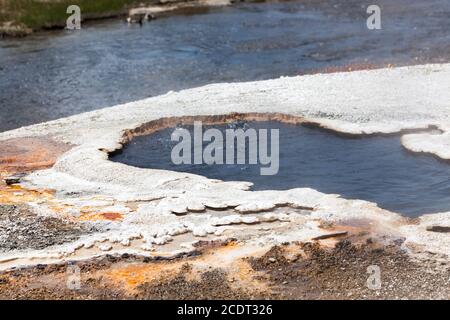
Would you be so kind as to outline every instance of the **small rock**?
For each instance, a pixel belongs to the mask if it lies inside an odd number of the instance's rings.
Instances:
[[[123,239],[121,242],[122,245],[125,246],[130,246],[130,240],[128,239]]]
[[[432,225],[434,226],[429,226],[425,229],[428,231],[444,233],[450,232],[450,226],[442,226]]]
[[[8,185],[16,184],[20,183],[20,181],[22,177],[23,176],[9,176],[4,178],[4,182]]]
[[[271,257],[267,260],[270,262],[275,263],[277,260],[275,258]]]
[[[144,257],[143,260],[144,263],[148,263],[151,262],[151,258],[149,257]]]
[[[155,251],[155,248],[150,244],[144,244],[141,246],[141,250],[142,249],[146,251]]]
[[[336,237],[344,236],[348,234],[347,230],[342,232],[339,232],[328,234],[321,235],[316,237],[312,238],[312,240],[321,240]]]
[[[108,251],[112,250],[112,246],[109,244],[103,244],[105,245],[100,245],[98,248],[102,251]]]

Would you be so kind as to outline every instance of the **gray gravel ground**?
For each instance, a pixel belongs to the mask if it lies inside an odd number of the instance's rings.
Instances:
[[[38,215],[29,208],[25,206],[7,205],[0,205],[0,251],[5,251],[29,249],[43,249],[53,245],[57,245],[76,240],[83,234],[95,231],[93,227],[64,221],[55,217],[43,216]]]

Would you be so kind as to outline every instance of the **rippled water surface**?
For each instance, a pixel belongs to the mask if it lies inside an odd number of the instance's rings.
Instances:
[[[273,122],[250,122],[230,125],[213,126],[223,131],[228,128],[279,129],[279,173],[274,176],[260,176],[260,166],[228,164],[220,165],[191,165],[187,164],[175,165],[171,160],[171,150],[178,142],[172,142],[170,137],[174,128],[165,129],[151,135],[137,137],[123,149],[123,152],[112,156],[112,160],[139,167],[173,170],[198,174],[211,178],[229,181],[249,181],[254,183],[253,191],[270,189],[283,190],[299,187],[309,187],[325,193],[337,193],[346,198],[367,200],[377,203],[380,207],[411,216],[417,216],[424,213],[450,211],[450,163],[446,163],[427,155],[411,154],[402,147],[399,136],[381,137],[345,138],[319,129]],[[185,128],[193,132],[192,125]]]
[[[147,23],[142,27],[135,25],[129,26],[119,19],[94,23],[85,23],[79,32],[58,31],[41,33],[22,39],[0,40],[0,131],[127,102],[175,90],[216,82],[230,82],[265,79],[288,75],[296,75],[348,64],[365,65],[407,64],[450,61],[450,0],[380,0],[376,2],[382,7],[382,30],[371,31],[366,28],[366,2],[357,0],[338,0],[322,1],[304,0],[292,2],[241,4],[235,6],[211,10],[206,14],[183,15],[159,19]]]

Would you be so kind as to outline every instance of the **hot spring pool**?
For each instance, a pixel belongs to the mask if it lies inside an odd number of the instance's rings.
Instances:
[[[175,128],[168,128],[149,135],[136,137],[119,152],[111,155],[111,160],[133,166],[187,172],[225,181],[251,181],[254,185],[251,190],[283,190],[301,187],[309,187],[325,193],[337,193],[348,199],[361,199],[377,203],[380,207],[409,216],[416,216],[426,213],[450,211],[450,165],[431,156],[423,154],[412,154],[402,147],[399,136],[343,137],[321,129],[270,121],[264,122],[241,122],[221,125],[203,126],[203,130],[213,127],[223,132],[228,128],[258,129],[279,129],[279,169],[277,175],[260,175],[260,164],[224,164],[174,164],[171,159],[172,148],[179,143],[171,140],[171,135]],[[193,134],[193,126],[183,126],[188,130]],[[210,143],[205,141],[204,146]]]

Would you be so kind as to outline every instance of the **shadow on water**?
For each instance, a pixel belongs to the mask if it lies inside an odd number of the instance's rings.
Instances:
[[[309,187],[325,193],[335,193],[350,199],[362,199],[377,203],[380,207],[414,217],[423,214],[450,210],[450,165],[427,155],[410,153],[401,145],[399,136],[376,136],[353,138],[336,135],[321,129],[270,121],[266,122],[248,122],[239,124],[242,128],[267,129],[279,129],[279,172],[274,176],[260,176],[260,165],[241,165],[233,164],[215,165],[174,164],[171,159],[172,148],[178,143],[170,140],[174,128],[163,129],[150,135],[136,137],[127,144],[121,152],[113,155],[110,160],[138,167],[170,170],[193,173],[216,179],[228,181],[249,181],[254,183],[253,190],[283,190],[300,187]],[[215,125],[213,127],[223,131],[231,125]],[[185,126],[190,131],[193,138],[193,126]],[[213,126],[203,126],[204,130]]]
[[[286,75],[295,75],[346,65],[365,65],[384,66],[390,63],[397,65],[450,61],[450,2],[446,0],[377,0],[382,9],[382,30],[371,31],[366,28],[366,1],[355,0],[303,1],[244,4],[210,10],[208,14],[182,15],[150,21],[141,27],[114,20],[84,24],[79,32],[47,32],[20,39],[0,40],[0,131],[140,99],[174,90],[198,86],[215,82],[229,82],[268,79]]]

